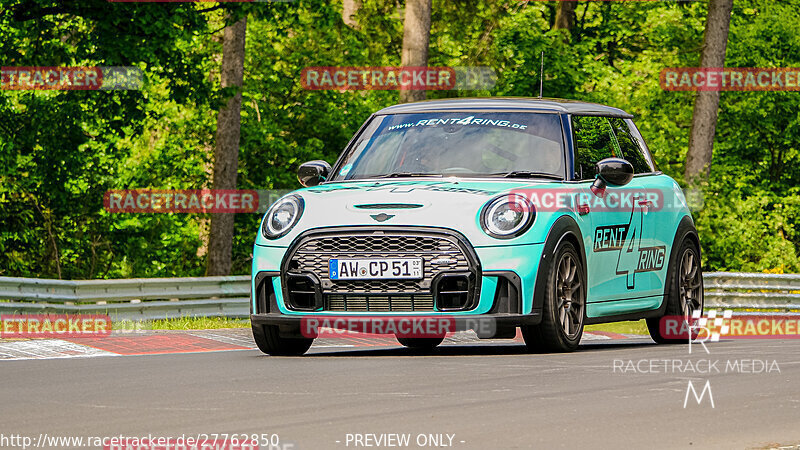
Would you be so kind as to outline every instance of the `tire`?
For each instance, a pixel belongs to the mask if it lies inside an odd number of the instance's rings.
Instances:
[[[564,241],[556,249],[551,264],[546,273],[547,279],[541,324],[522,327],[522,334],[528,350],[539,352],[570,352],[576,350],[581,339],[585,320],[586,290],[586,279],[582,261],[576,248],[570,241]]]
[[[280,337],[278,327],[279,326],[251,324],[254,340],[260,350],[264,353],[274,356],[300,356],[307,352],[313,342],[314,338],[292,338]]]
[[[402,345],[410,349],[420,351],[431,351],[444,341],[444,337],[424,338],[408,338],[404,337],[396,336],[397,341]]]
[[[702,315],[704,303],[703,292],[702,269],[699,250],[693,241],[688,236],[684,236],[678,249],[674,263],[668,277],[668,292],[665,298],[666,306],[664,316],[683,316],[687,323],[691,322],[692,313],[699,311]],[[648,318],[646,321],[650,335],[655,342],[660,344],[679,343],[688,343],[688,336],[682,338],[666,337],[661,333],[660,323],[662,317]],[[693,333],[695,339],[697,334]]]

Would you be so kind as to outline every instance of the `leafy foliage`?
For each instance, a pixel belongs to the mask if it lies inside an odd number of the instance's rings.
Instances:
[[[0,52],[4,66],[137,66],[145,73],[145,85],[141,91],[3,91],[0,97],[0,276],[84,278],[203,275],[209,217],[199,214],[110,214],[102,208],[103,193],[110,189],[209,187],[216,112],[225,94],[219,90],[220,36],[226,21],[248,14],[239,180],[241,189],[296,188],[295,168],[306,159],[325,159],[332,162],[370,113],[397,102],[397,91],[305,91],[300,84],[301,70],[308,66],[399,66],[402,40],[403,2],[366,0],[356,16],[361,26],[353,30],[341,21],[341,3],[318,0],[245,4],[223,3],[121,3],[104,1],[0,0]],[[580,2],[574,29],[552,31],[556,2],[437,0],[433,6],[430,66],[491,66],[499,76],[494,90],[429,92],[429,98],[499,95],[530,96],[538,95],[540,54],[545,51],[544,96],[582,99],[613,105],[632,112],[661,169],[681,180],[691,121],[693,93],[665,92],[658,86],[661,68],[697,66],[706,13],[704,2]],[[800,271],[799,209],[800,96],[793,92],[723,93],[711,181],[704,189],[704,205],[695,212],[707,269]],[[746,67],[800,67],[800,0],[736,0],[729,43],[728,65]],[[258,214],[236,216],[234,272],[247,273]]]

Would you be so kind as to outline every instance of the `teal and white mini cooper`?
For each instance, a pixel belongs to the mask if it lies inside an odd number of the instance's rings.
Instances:
[[[585,324],[646,319],[652,337],[659,343],[671,340],[659,330],[659,319],[666,315],[690,316],[704,307],[699,240],[682,191],[673,179],[659,172],[630,114],[612,107],[566,100],[489,98],[432,101],[392,106],[373,114],[352,139],[332,168],[326,161],[311,161],[298,169],[301,188],[275,202],[265,214],[253,249],[251,322],[255,341],[265,354],[296,355],[306,353],[314,338],[301,331],[301,323],[309,318],[398,317],[447,317],[471,323],[492,322],[492,333],[479,332],[479,337],[512,338],[520,327],[527,347],[539,351],[570,351],[577,348]],[[397,337],[407,347],[432,348],[444,337]]]

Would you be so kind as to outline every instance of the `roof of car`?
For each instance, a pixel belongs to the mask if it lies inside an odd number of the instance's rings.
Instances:
[[[577,115],[598,115],[627,118],[634,117],[625,111],[617,108],[598,104],[580,101],[563,99],[515,97],[489,97],[487,98],[464,98],[433,100],[395,105],[380,110],[376,114],[418,113],[429,112],[438,112],[468,110],[497,111],[531,111],[567,113]]]

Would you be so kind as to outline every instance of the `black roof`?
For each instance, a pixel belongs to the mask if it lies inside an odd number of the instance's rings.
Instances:
[[[381,115],[388,114],[457,111],[466,110],[499,111],[531,111],[567,113],[577,115],[600,115],[627,118],[632,118],[632,115],[618,108],[592,103],[573,100],[544,98],[506,97],[489,97],[485,98],[462,98],[433,100],[402,104],[391,106],[383,109],[375,113]]]

